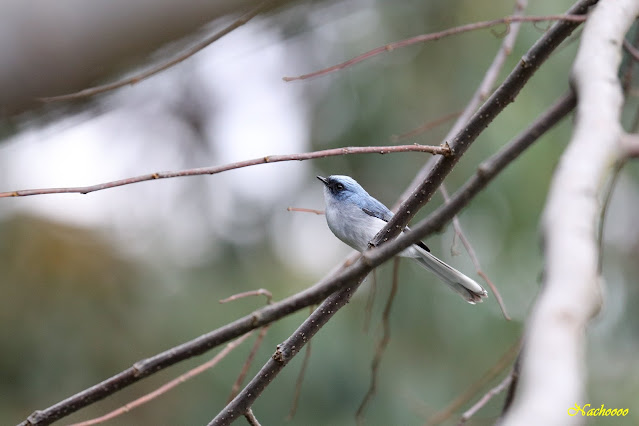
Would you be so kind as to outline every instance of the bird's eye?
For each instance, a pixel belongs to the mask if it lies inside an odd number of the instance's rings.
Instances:
[[[339,191],[345,190],[344,189],[344,185],[340,183],[339,183],[334,187]]]

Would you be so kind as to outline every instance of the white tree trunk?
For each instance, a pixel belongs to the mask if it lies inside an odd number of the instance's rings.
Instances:
[[[597,226],[601,207],[598,198],[615,161],[622,155],[620,115],[623,98],[617,74],[621,59],[622,41],[639,10],[639,0],[601,0],[591,13],[584,29],[579,50],[573,66],[573,83],[578,96],[578,104],[573,135],[553,178],[543,218],[545,268],[543,288],[527,324],[519,383],[512,405],[503,420],[503,425],[570,425],[583,423],[585,418],[580,415],[570,417],[567,409],[588,403],[585,394],[585,333],[588,322],[598,311],[601,303],[601,290],[598,266]]]

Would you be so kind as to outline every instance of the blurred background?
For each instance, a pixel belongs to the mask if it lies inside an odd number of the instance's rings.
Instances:
[[[159,171],[218,165],[267,155],[303,152],[337,147],[395,144],[394,137],[464,107],[503,40],[488,29],[393,51],[328,76],[286,84],[281,78],[315,71],[390,42],[475,21],[511,15],[514,1],[433,0],[396,2],[380,0],[278,2],[266,12],[184,62],[137,84],[82,101],[42,104],[34,98],[62,94],[123,78],[167,59],[237,19],[253,2],[196,1],[48,2],[14,0],[0,5],[0,110],[0,190],[86,185]],[[87,194],[48,195],[0,200],[0,424],[13,424],[132,365],[138,361],[237,319],[262,305],[260,297],[219,305],[218,300],[239,292],[266,287],[277,301],[312,285],[351,252],[329,232],[323,216],[287,211],[287,206],[323,209],[322,187],[314,175],[345,174],[355,177],[374,197],[391,206],[429,157],[425,154],[407,154],[350,156],[256,166],[215,175],[148,182]],[[513,321],[505,321],[492,294],[485,304],[470,307],[419,267],[402,260],[399,289],[390,318],[392,337],[380,367],[377,393],[367,409],[367,425],[423,425],[481,377],[520,338],[524,321],[537,294],[542,270],[538,226],[552,172],[570,135],[571,120],[565,120],[516,161],[459,216],[488,276],[497,284]],[[574,403],[631,409],[623,424],[639,424],[639,392],[639,321],[632,311],[637,306],[639,171],[631,162],[622,173],[609,209],[605,237],[606,306],[589,331],[589,400]],[[377,294],[369,332],[363,332],[371,276],[351,301],[315,338],[297,413],[290,425],[353,425],[356,411],[369,386],[371,361],[381,332],[381,313],[391,286],[391,263],[377,272]],[[574,38],[552,56],[516,99],[479,138],[446,181],[451,193],[472,175],[477,165],[518,133],[568,88],[569,71],[578,43]],[[216,367],[154,401],[108,423],[120,425],[195,425],[207,423],[223,406],[252,344],[251,338]],[[256,403],[253,409],[262,424],[284,424],[303,357],[296,357]],[[215,355],[211,352],[159,373],[60,422],[64,424],[105,414]],[[426,242],[438,256],[477,279],[471,260],[448,228]],[[250,378],[309,312],[305,310],[272,325],[249,373]],[[525,24],[501,76],[505,76],[548,26]],[[527,14],[563,14],[572,1],[532,1]],[[492,424],[500,412],[503,394],[468,422],[472,425]],[[399,143],[440,144],[451,122]],[[463,411],[504,376],[503,372],[444,424],[455,424]],[[421,219],[443,201],[438,194],[416,219]],[[625,111],[627,124],[635,118],[634,99]],[[609,424],[597,418],[591,424]]]

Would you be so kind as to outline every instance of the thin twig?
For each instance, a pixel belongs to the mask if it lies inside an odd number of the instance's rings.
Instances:
[[[233,399],[239,390],[258,351],[270,326],[271,325],[266,325],[262,327],[246,360],[235,382],[232,387],[227,403]],[[272,303],[272,294],[269,290],[262,289],[249,291],[233,295],[225,299],[218,301],[221,303],[225,303],[249,296],[260,295],[264,295],[266,298],[266,304],[269,305]]]
[[[313,213],[317,215],[324,215],[324,211],[320,210],[306,208],[288,207],[287,206],[287,211],[298,212],[302,212]]]
[[[504,38],[502,43],[493,61],[484,75],[483,79],[464,112],[474,112],[481,103],[488,99],[507,58],[511,53],[513,49],[521,28],[521,22],[514,22],[508,26],[508,33]],[[513,15],[514,17],[524,19],[524,14],[528,4],[528,0],[518,0],[515,5]],[[462,119],[462,125],[471,118],[469,115],[467,119]]]
[[[259,333],[249,354],[235,382],[232,387],[227,403],[231,401],[237,394],[240,388],[257,353],[262,344],[270,325],[268,325],[261,328]]]
[[[446,122],[455,118],[459,117],[463,110],[459,110],[445,115],[428,122],[414,129],[404,133],[397,135],[391,135],[391,142],[398,142],[398,141],[416,136],[428,131]]]
[[[100,417],[73,424],[72,426],[88,426],[105,422],[130,411],[154,399],[167,392],[188,380],[215,366],[234,349],[246,340],[254,331],[250,331],[237,339],[227,344],[225,348],[209,361],[194,368],[167,383],[155,390],[115,410]]]
[[[446,156],[451,154],[450,148],[446,145],[438,146],[415,145],[349,147],[330,149],[299,154],[266,156],[219,166],[188,169],[180,171],[159,172],[107,182],[95,185],[75,187],[32,189],[4,192],[0,192],[0,198],[48,194],[69,193],[77,193],[84,194],[116,187],[147,181],[171,178],[204,175],[212,175],[230,170],[263,164],[288,161],[298,161],[352,154],[369,154],[374,153],[381,154],[405,152],[421,152]]]
[[[348,303],[354,293],[361,284],[366,274],[355,277],[355,282],[336,291],[325,299],[320,305],[298,328],[287,340],[278,346],[274,354],[235,399],[230,403],[210,422],[208,426],[217,426],[228,425],[248,410],[265,389],[300,350],[333,316],[336,312]],[[353,268],[364,263],[359,261]]]
[[[499,384],[491,389],[482,396],[473,406],[463,413],[461,417],[459,422],[459,426],[463,425],[467,421],[489,402],[493,397],[499,394],[505,390],[509,386],[513,380],[513,372],[511,371]]]
[[[606,216],[614,190],[616,187],[617,181],[621,173],[621,171],[627,162],[627,157],[622,157],[617,160],[614,165],[604,191],[604,198],[602,203],[600,212],[597,236],[598,254],[598,259],[597,268],[600,274],[602,273],[604,250],[603,244],[604,228]]]
[[[476,395],[482,388],[496,377],[512,363],[520,349],[521,343],[520,339],[512,345],[506,351],[493,366],[488,369],[478,380],[473,383],[461,394],[450,403],[446,408],[435,414],[427,421],[427,426],[435,426],[440,424],[448,419],[462,406]]]
[[[286,419],[287,421],[291,421],[294,417],[296,413],[298,407],[299,399],[301,394],[301,390],[305,375],[311,355],[312,341],[309,341],[307,345],[305,350],[305,354],[296,382],[294,394],[293,399],[289,413]],[[313,310],[311,307],[311,314]]]
[[[68,94],[56,96],[38,98],[43,102],[51,102],[71,100],[92,96],[114,90],[129,85],[133,85],[173,66],[187,59],[206,47],[228,34],[239,27],[244,25],[264,10],[274,0],[266,0],[261,2],[255,7],[235,21],[220,31],[208,37],[166,62],[160,64],[148,70],[135,75],[115,82],[89,88]]]
[[[627,58],[622,65],[623,72],[620,73],[621,79],[622,89],[626,98],[629,96],[636,96],[636,94],[632,88],[632,81],[637,60],[636,58],[633,59]],[[634,118],[629,128],[629,133],[636,133],[639,125],[639,109],[634,113]],[[636,26],[634,33],[633,43],[629,43],[637,53],[637,46],[639,46],[639,26]]]
[[[266,298],[266,303],[271,305],[272,301],[272,293],[265,289],[257,289],[259,290],[254,290],[238,293],[231,296],[227,298],[219,300],[219,303],[223,304],[243,298],[251,296],[264,295]]]
[[[625,49],[632,57],[635,61],[639,61],[639,49],[638,49],[625,39],[623,41],[623,46]]]
[[[373,270],[371,283],[365,307],[365,313],[363,329],[364,333],[368,333],[370,326],[376,293],[377,287],[377,270]]]
[[[484,272],[482,268],[478,257],[472,245],[464,233],[457,215],[453,219],[453,226],[456,234],[462,242],[474,265],[477,273],[490,287],[495,297],[506,320],[510,321],[512,319],[508,314],[502,298],[497,288]],[[450,201],[450,197],[446,188],[443,184],[439,189],[446,203]]]
[[[255,416],[251,408],[248,408],[247,412],[244,415],[244,416],[250,425],[251,426],[261,426],[259,422]]]
[[[390,340],[390,335],[391,331],[390,324],[390,314],[393,302],[397,293],[398,285],[399,263],[399,258],[395,257],[393,265],[393,272],[392,287],[384,310],[382,319],[383,329],[383,335],[377,345],[374,357],[371,366],[371,380],[369,388],[360,405],[356,413],[356,421],[358,425],[364,425],[364,413],[369,402],[376,392],[377,388],[378,372],[381,361],[386,348]]]
[[[391,52],[396,49],[401,48],[420,43],[438,40],[445,37],[476,30],[492,27],[498,25],[519,22],[563,21],[580,23],[585,21],[586,17],[582,15],[575,15],[567,14],[565,15],[529,16],[510,16],[494,20],[477,22],[456,27],[434,33],[426,34],[391,43],[376,48],[342,63],[317,71],[299,76],[289,77],[283,77],[283,80],[287,82],[298,80],[302,80],[325,75],[349,67],[379,54],[387,52]]]

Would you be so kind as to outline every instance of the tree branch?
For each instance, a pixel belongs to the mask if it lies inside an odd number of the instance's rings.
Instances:
[[[481,389],[489,383],[511,364],[516,357],[521,345],[521,338],[518,341],[511,345],[491,367],[483,373],[481,377],[473,383],[450,403],[447,407],[431,416],[425,426],[436,426],[448,420],[458,410],[478,393]]]
[[[310,360],[312,346],[312,342],[310,339],[306,347],[305,353],[296,382],[295,387],[292,404],[289,413],[286,418],[287,421],[291,421],[294,417],[297,411],[299,400],[306,371]]]
[[[492,388],[487,392],[470,408],[464,412],[459,421],[458,425],[460,426],[464,424],[482,408],[495,396],[504,391],[512,383],[514,375],[512,370],[498,385]]]
[[[337,148],[298,154],[282,155],[272,155],[218,166],[188,169],[180,171],[157,172],[149,174],[117,180],[89,186],[54,188],[31,189],[5,192],[0,192],[0,198],[65,193],[76,193],[85,194],[106,189],[148,181],[180,177],[217,174],[226,171],[263,164],[290,161],[298,161],[344,155],[357,154],[369,154],[374,153],[381,154],[405,152],[422,152],[437,155],[451,155],[451,149],[445,145],[440,146],[414,145],[354,147]]]
[[[370,401],[377,391],[378,371],[383,355],[391,337],[390,316],[392,305],[398,289],[399,279],[398,280],[400,259],[395,256],[393,264],[393,274],[391,290],[388,297],[383,313],[382,317],[383,333],[382,338],[378,341],[371,366],[371,379],[369,387],[356,413],[356,421],[358,425],[365,425],[365,411]]]
[[[620,140],[623,133],[620,122],[623,99],[621,87],[617,76],[624,36],[639,12],[639,2],[632,0],[601,0],[592,13],[583,32],[581,45],[573,66],[572,80],[579,99],[573,135],[561,159],[552,181],[542,220],[545,264],[544,285],[527,323],[524,347],[521,357],[521,371],[513,401],[503,420],[503,425],[565,425],[582,424],[585,419],[565,415],[567,408],[585,400],[585,330],[591,318],[599,311],[601,304],[601,278],[598,267],[597,224],[600,209],[598,198],[618,159],[624,155]]]
[[[38,98],[43,102],[51,102],[71,100],[88,97],[114,90],[129,85],[136,84],[187,59],[206,47],[248,22],[253,18],[266,9],[274,0],[264,0],[257,5],[238,19],[220,31],[208,37],[181,53],[177,56],[148,70],[127,78],[111,83],[89,88],[68,94],[56,96]]]
[[[230,403],[210,422],[208,426],[215,426],[228,425],[236,419],[249,411],[254,402],[277,375],[301,349],[333,316],[338,310],[346,304],[364,279],[363,276],[347,287],[339,290],[328,297],[298,328],[287,340],[278,346],[275,353],[237,397]],[[358,262],[354,267],[364,263]]]
[[[251,408],[250,410],[250,407],[244,415],[250,426],[261,426],[259,422],[253,412]]]
[[[188,380],[215,366],[233,350],[251,335],[254,331],[251,331],[231,342],[221,351],[210,360],[194,368],[174,379],[161,386],[155,390],[127,404],[100,417],[73,424],[72,426],[89,426],[105,422],[128,412],[135,408],[147,403],[169,391]]]
[[[466,32],[492,27],[498,25],[505,24],[509,25],[516,22],[528,22],[561,21],[575,23],[581,23],[587,18],[577,11],[570,10],[568,14],[564,15],[532,16],[527,17],[521,16],[510,16],[494,20],[477,22],[456,27],[434,33],[426,34],[387,44],[374,49],[347,61],[321,70],[299,76],[289,77],[282,77],[285,82],[308,79],[315,77],[321,76],[347,68],[382,53],[391,52],[396,49],[405,47],[420,43],[438,40],[442,38]]]

